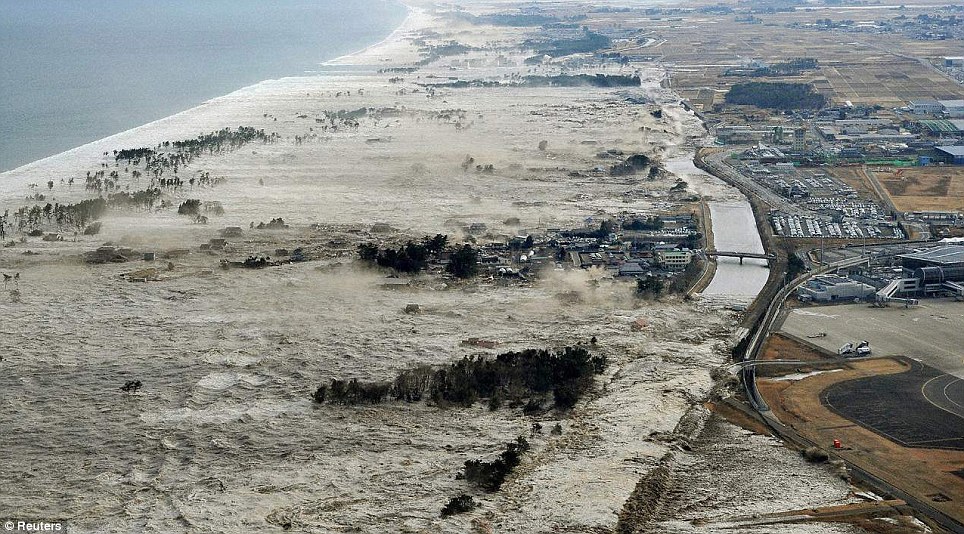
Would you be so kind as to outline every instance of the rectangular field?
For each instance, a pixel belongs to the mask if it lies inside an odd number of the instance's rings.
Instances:
[[[964,211],[964,167],[934,167],[876,170],[875,174],[878,180],[886,189],[897,209],[904,211]]]

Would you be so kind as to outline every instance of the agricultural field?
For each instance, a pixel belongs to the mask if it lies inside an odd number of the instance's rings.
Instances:
[[[879,170],[874,172],[877,179],[884,187],[895,205],[900,211],[964,211],[964,168],[935,166],[916,168]]]
[[[613,48],[626,55],[656,58],[667,70],[667,79],[663,82],[677,91],[699,109],[709,110],[714,104],[721,104],[723,95],[731,84],[756,78],[723,75],[727,69],[748,66],[753,60],[769,64],[786,61],[790,58],[812,57],[819,61],[819,68],[793,76],[767,77],[764,81],[812,82],[817,90],[836,103],[877,104],[887,107],[903,106],[911,99],[954,99],[964,97],[964,88],[932,67],[927,59],[946,55],[948,50],[960,49],[961,43],[950,41],[919,41],[895,34],[847,33],[788,27],[789,24],[806,25],[818,18],[828,18],[836,21],[855,17],[854,13],[845,9],[829,9],[812,12],[800,11],[789,13],[755,14],[760,23],[736,22],[736,16],[694,12],[654,15],[635,14],[628,17],[623,13],[599,17],[597,24],[624,28],[628,32],[638,27],[633,38],[619,43]],[[873,10],[862,14],[868,18],[886,20],[896,15],[886,10]],[[906,16],[916,16],[917,12],[908,10]]]

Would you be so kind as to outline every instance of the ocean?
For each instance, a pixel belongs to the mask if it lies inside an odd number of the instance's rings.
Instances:
[[[168,0],[164,2],[141,0],[0,0],[0,173],[31,162],[173,114],[262,80],[315,73],[322,62],[359,50],[388,36],[404,20],[406,8],[391,0]]]

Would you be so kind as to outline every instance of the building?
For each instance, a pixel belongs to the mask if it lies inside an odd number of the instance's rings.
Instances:
[[[905,275],[912,276],[915,270],[926,267],[937,267],[948,268],[957,267],[964,268],[964,246],[960,245],[944,245],[897,256],[901,259]]]
[[[920,121],[920,125],[927,130],[930,135],[944,137],[956,137],[964,134],[964,120],[960,119],[941,119],[939,120],[924,120]]]
[[[958,145],[954,146],[948,146],[936,147],[937,157],[940,161],[956,165],[964,165],[964,145]]]
[[[964,297],[964,288],[961,284],[964,280],[964,246],[958,245],[944,245],[897,256],[902,260],[903,278],[895,281],[881,292],[888,296],[894,293],[892,286],[897,283],[899,292],[929,295],[949,292]]]
[[[960,118],[964,117],[964,99],[960,99],[958,100],[943,100],[939,101],[942,108],[942,113],[952,118]]]
[[[935,100],[912,100],[908,105],[913,114],[940,114],[943,110],[941,103]]]
[[[692,252],[688,249],[674,249],[672,250],[660,250],[656,252],[657,262],[664,268],[668,270],[683,270],[689,265],[692,260]]]
[[[806,129],[802,127],[796,127],[793,132],[792,146],[792,150],[796,152],[803,152],[807,149],[806,138]]]
[[[799,300],[804,301],[828,302],[841,301],[851,301],[855,299],[864,299],[874,294],[877,290],[873,286],[840,276],[831,274],[816,276],[798,289],[797,294]]]
[[[958,57],[944,57],[943,59],[944,63],[944,67],[964,67],[964,57],[956,56]]]

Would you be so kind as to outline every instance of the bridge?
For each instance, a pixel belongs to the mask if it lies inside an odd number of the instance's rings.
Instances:
[[[741,266],[743,263],[744,258],[750,258],[772,260],[777,259],[775,254],[744,252],[716,251],[706,251],[705,254],[709,257],[734,257],[739,258]]]

